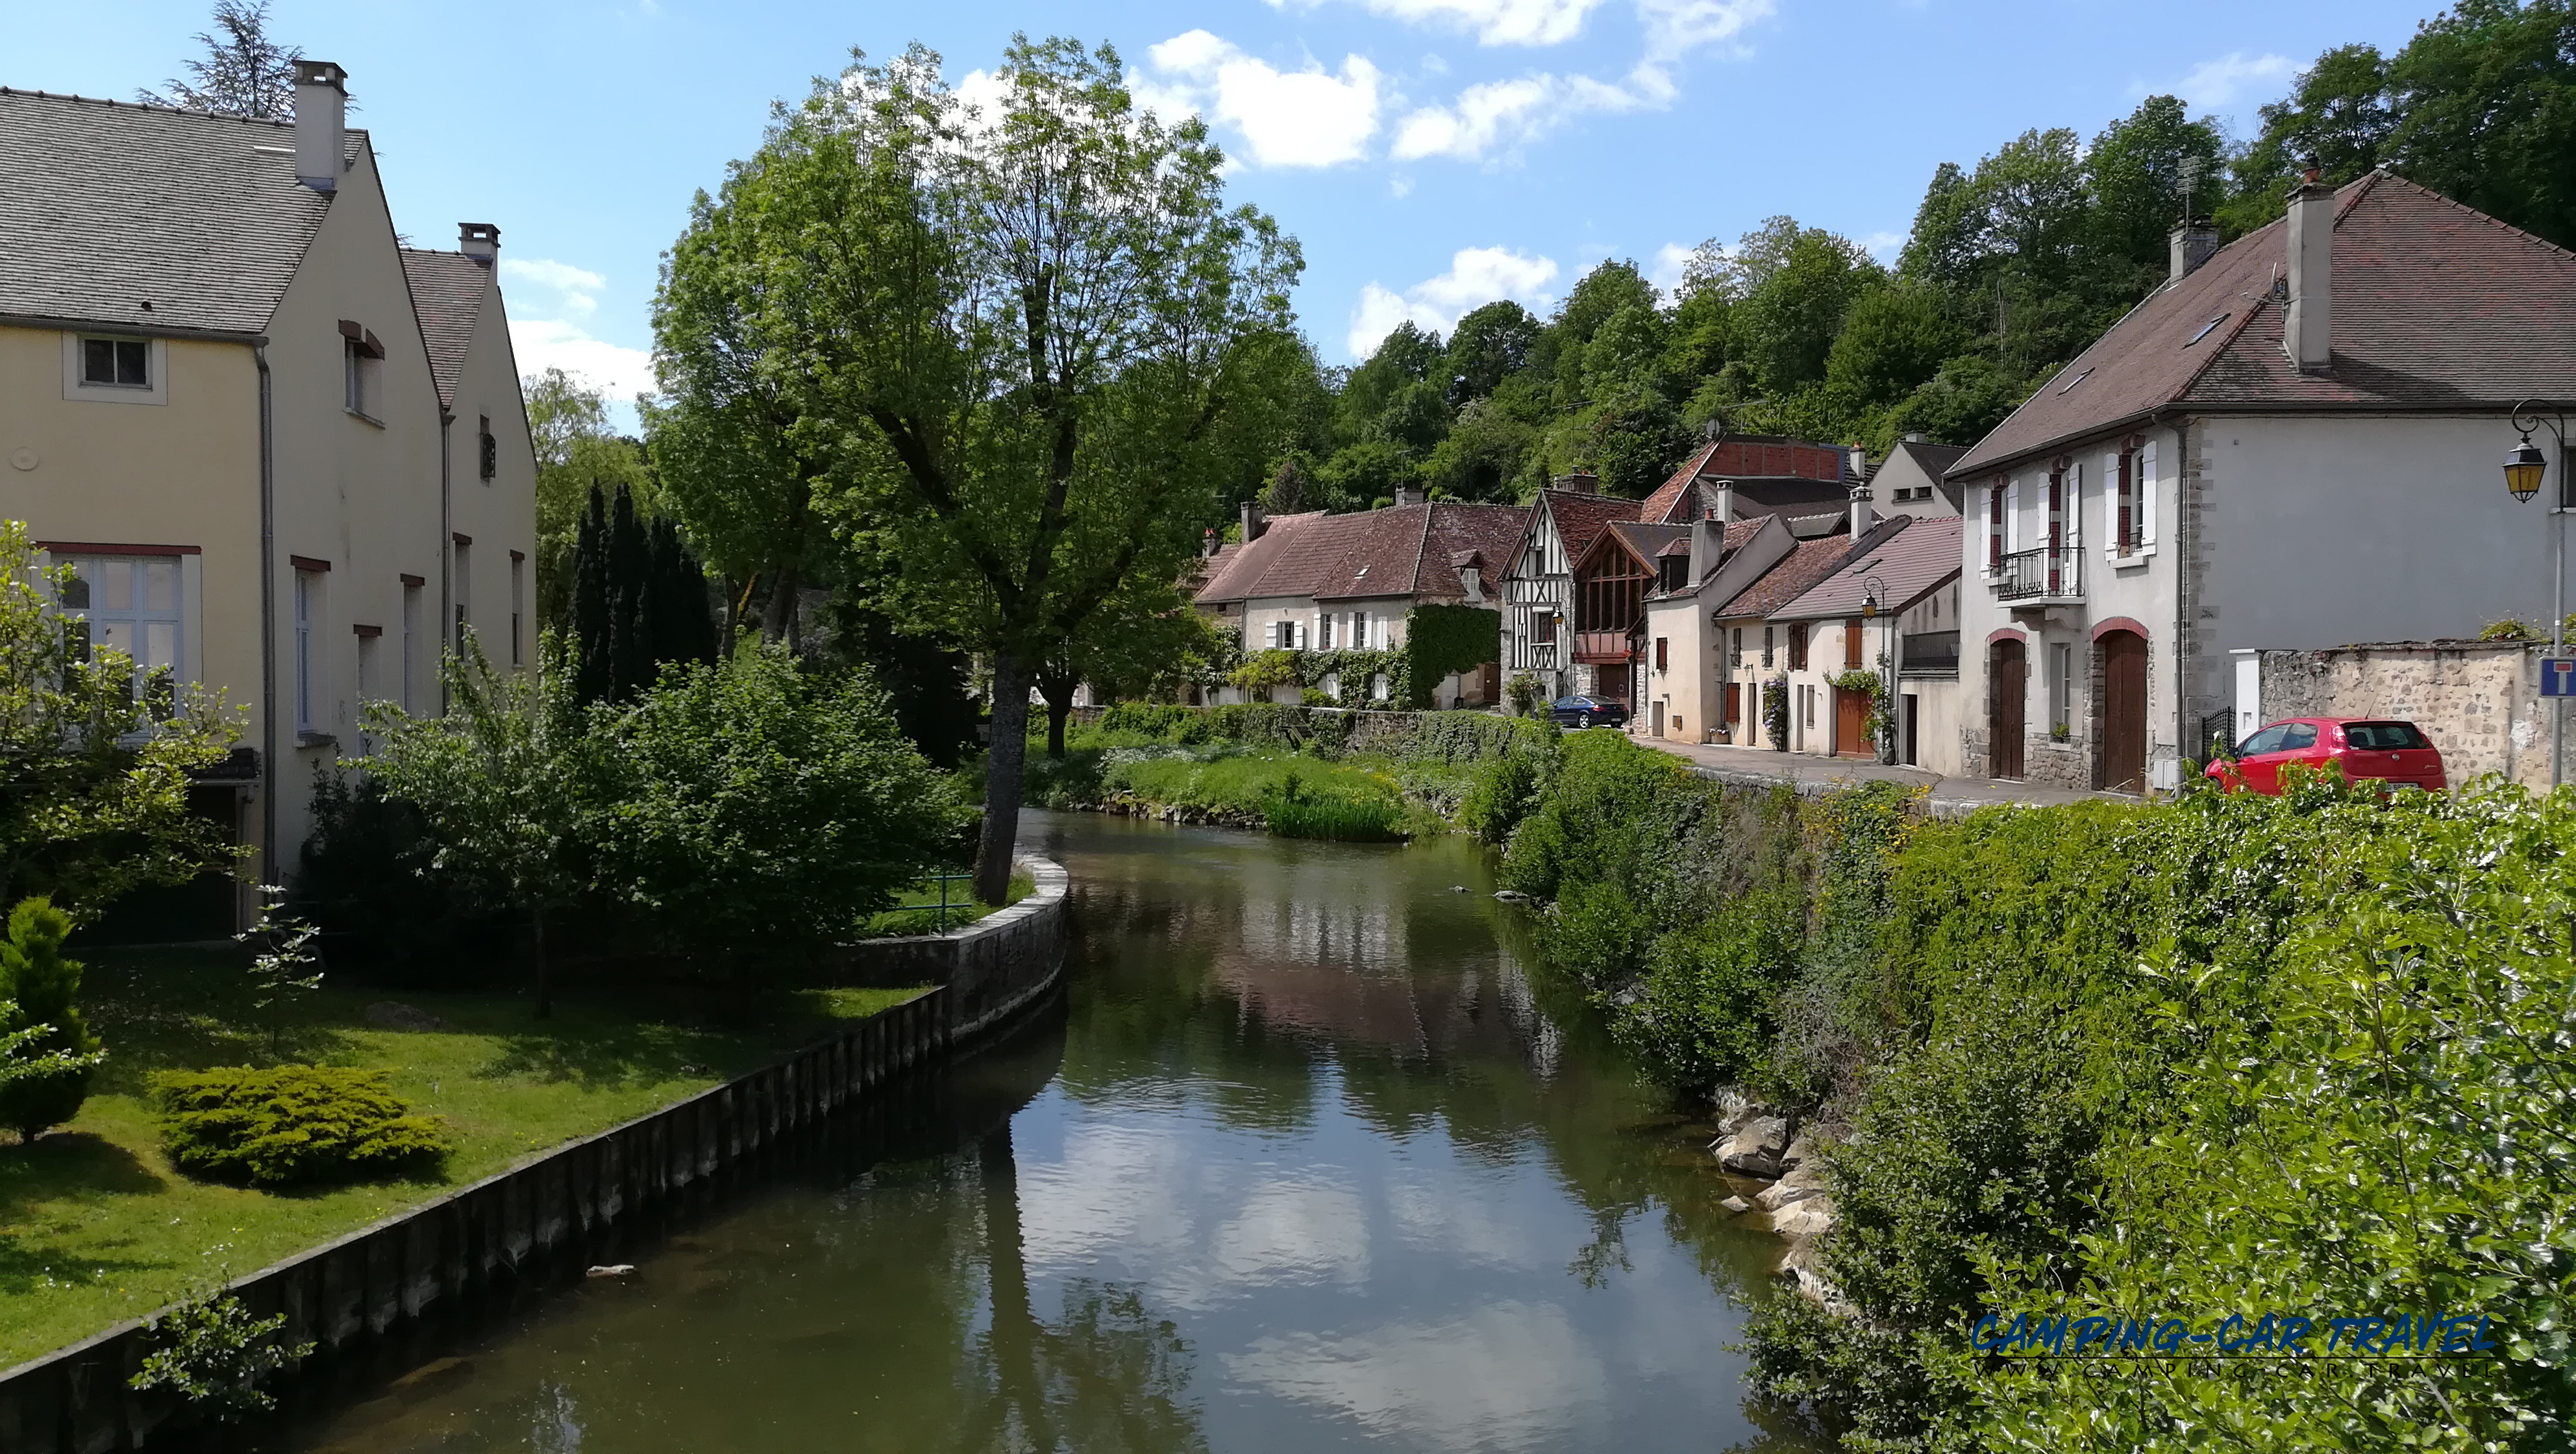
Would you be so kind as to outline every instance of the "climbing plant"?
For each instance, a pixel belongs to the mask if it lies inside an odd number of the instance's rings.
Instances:
[[[1431,699],[1442,679],[1453,673],[1463,673],[1500,659],[1499,612],[1474,606],[1418,605],[1408,611],[1404,655],[1408,658],[1402,699],[1418,710],[1440,705]]]

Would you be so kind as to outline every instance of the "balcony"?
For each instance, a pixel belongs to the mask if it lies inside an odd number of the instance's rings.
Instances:
[[[2003,557],[2001,573],[1994,580],[1998,600],[2038,603],[2082,601],[2081,575],[2082,551],[2076,546],[2065,546],[2012,553]]]
[[[1626,664],[1630,659],[1629,638],[1626,632],[1588,631],[1573,633],[1572,661],[1578,664],[1595,665]]]

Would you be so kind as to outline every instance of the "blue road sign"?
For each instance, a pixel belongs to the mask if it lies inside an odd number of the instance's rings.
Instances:
[[[2541,694],[2546,697],[2576,697],[2576,658],[2544,658],[2541,662]]]

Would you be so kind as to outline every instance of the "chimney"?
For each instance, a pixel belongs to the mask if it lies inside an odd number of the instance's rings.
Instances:
[[[1401,507],[1425,504],[1425,493],[1419,486],[1397,486],[1393,498],[1395,506]]]
[[[1204,533],[1202,547],[1202,558],[1211,558],[1217,553],[1220,546],[1220,538],[1217,530],[1211,526]]]
[[[1732,520],[1734,484],[1733,479],[1718,479],[1709,490],[1710,507],[1707,516],[1722,526]]]
[[[1913,444],[1922,444],[1928,442],[1928,435],[1920,431],[1907,431],[1902,436],[1903,442]]]
[[[332,194],[344,169],[345,69],[329,61],[299,60],[295,62],[295,159],[298,181],[318,192]]]
[[[1585,471],[1578,471],[1556,477],[1551,483],[1551,487],[1558,490],[1581,494],[1597,494],[1599,483],[1597,476]]]
[[[1856,539],[1872,527],[1876,519],[1870,490],[1866,483],[1855,483],[1849,493],[1849,528],[1851,536]]]
[[[459,251],[487,270],[494,266],[499,246],[500,231],[496,225],[485,223],[459,223]]]
[[[1709,518],[1695,523],[1691,543],[1689,584],[1695,586],[1705,581],[1721,562],[1723,542],[1727,524],[1723,519]]]
[[[1258,503],[1253,501],[1245,501],[1240,508],[1241,536],[1242,542],[1247,545],[1260,538],[1266,528],[1267,522]]]
[[[2218,250],[2218,233],[2213,221],[2206,217],[2186,217],[2169,232],[2169,281],[2178,281],[2199,268]]]
[[[1868,479],[1868,452],[1866,446],[1855,445],[1849,447],[1847,452],[1848,464],[1848,478],[1856,482]]]
[[[2287,230],[2289,300],[2284,323],[2284,350],[2302,373],[2326,372],[2331,360],[2332,249],[2335,200],[2334,190],[2320,182],[2317,169],[2309,168],[2304,181],[2289,194]]]

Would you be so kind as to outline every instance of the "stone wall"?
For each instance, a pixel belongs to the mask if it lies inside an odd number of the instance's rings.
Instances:
[[[2526,643],[2443,641],[2362,645],[2316,650],[2263,650],[2259,657],[2259,716],[2265,722],[2300,716],[2385,717],[2415,722],[2439,749],[2453,785],[2489,772],[2541,791],[2549,787],[2550,701],[2539,696],[2540,647]]]
[[[985,1037],[1055,985],[1065,954],[1067,876],[1051,861],[1022,859],[1039,884],[1030,898],[947,936],[851,946],[842,968],[854,977],[920,972],[934,987],[855,1026],[848,1033],[620,1126],[533,1157],[494,1176],[235,1281],[228,1288],[256,1318],[285,1315],[284,1342],[314,1344],[314,1353],[284,1376],[299,1378],[537,1275],[550,1261],[576,1252],[607,1231],[680,1199],[786,1140],[867,1102],[902,1073]],[[150,1349],[138,1319],[0,1374],[0,1449],[12,1454],[83,1454],[143,1448],[157,1435],[166,1446],[193,1422],[174,1396],[137,1393],[127,1385]]]

